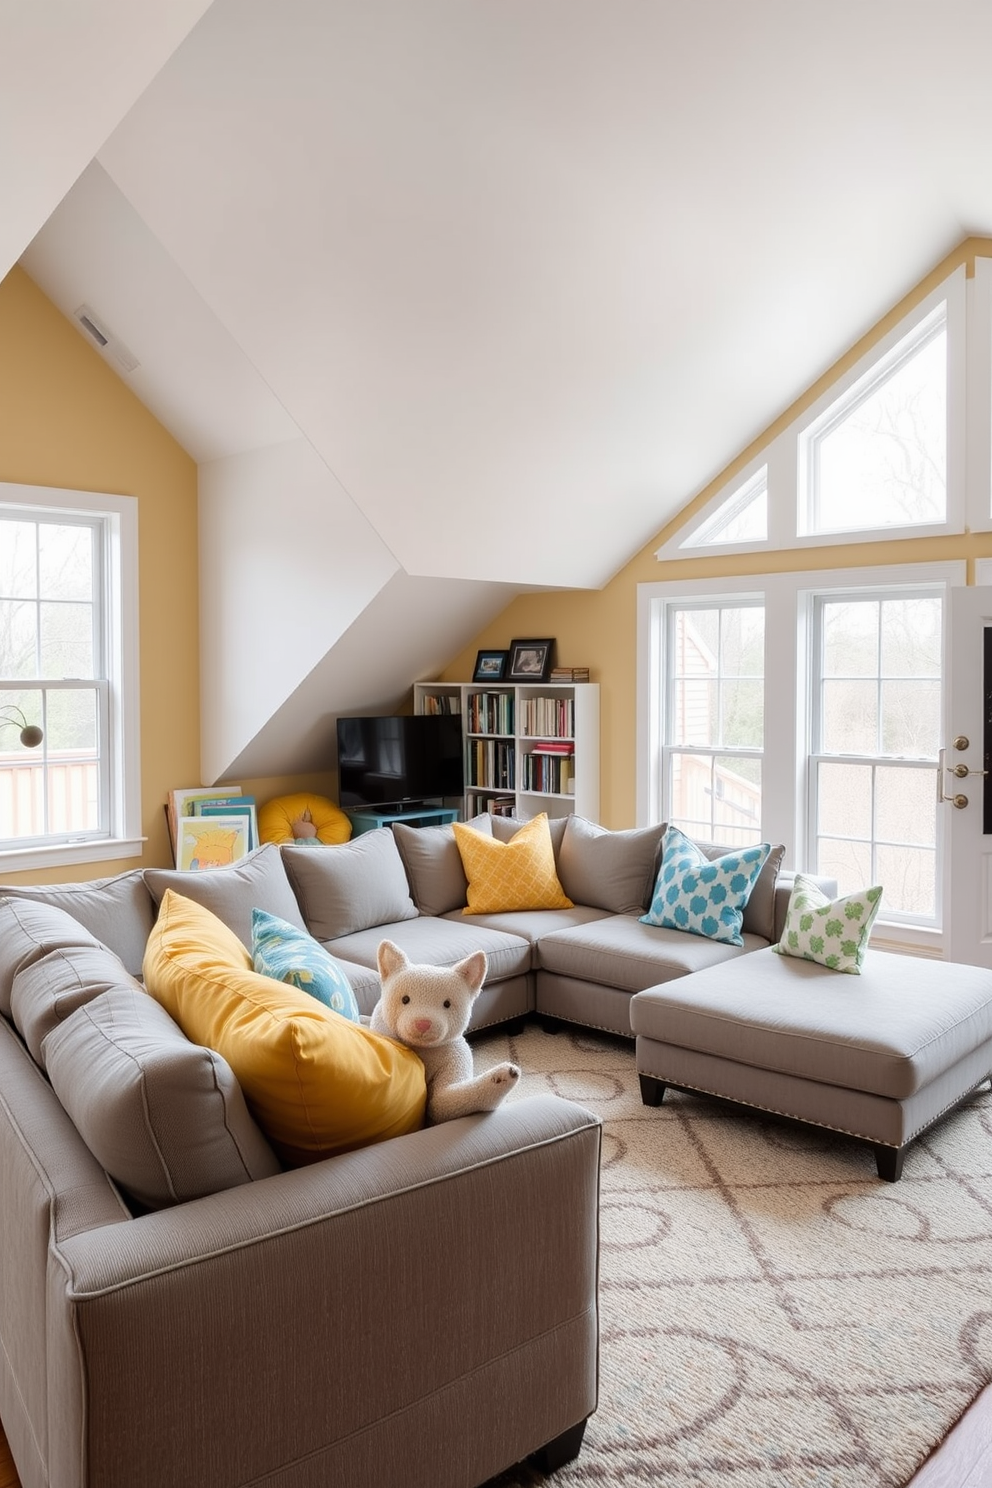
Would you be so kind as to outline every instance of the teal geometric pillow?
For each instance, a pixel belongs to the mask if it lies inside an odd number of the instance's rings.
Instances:
[[[761,843],[709,860],[701,850],[676,827],[668,827],[663,842],[662,857],[650,910],[640,918],[645,924],[680,930],[737,946],[743,946],[741,930],[744,908],[756,880],[771,850],[771,843]]]
[[[875,886],[830,900],[813,881],[797,873],[789,902],[781,941],[771,948],[781,954],[814,961],[835,970],[852,974],[860,974],[872,927],[881,903],[882,887]]]
[[[339,963],[313,937],[281,918],[255,908],[252,912],[252,947],[253,969],[258,973],[290,984],[310,994],[330,1009],[355,1022],[360,1022],[360,1012],[351,987]]]

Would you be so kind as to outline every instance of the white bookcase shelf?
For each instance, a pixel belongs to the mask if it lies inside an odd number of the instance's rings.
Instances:
[[[493,810],[525,820],[545,811],[554,818],[576,813],[595,821],[599,815],[599,685],[594,683],[549,683],[503,684],[424,682],[414,685],[414,709],[416,713],[446,712],[461,715],[466,785],[463,809],[466,819],[482,811]]]

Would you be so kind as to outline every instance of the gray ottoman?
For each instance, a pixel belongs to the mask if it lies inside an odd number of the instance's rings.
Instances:
[[[846,1133],[873,1145],[879,1176],[891,1182],[900,1178],[906,1146],[973,1091],[992,1074],[992,971],[869,950],[860,976],[837,973],[819,965],[764,949],[637,993],[629,1005],[642,1098],[649,1106],[661,1103],[666,1086],[716,1097]]]

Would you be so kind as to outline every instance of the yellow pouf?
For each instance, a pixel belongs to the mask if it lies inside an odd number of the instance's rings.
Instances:
[[[346,842],[352,834],[352,824],[348,816],[331,799],[303,792],[276,798],[259,808],[257,816],[260,842],[287,843],[314,840],[327,846]]]

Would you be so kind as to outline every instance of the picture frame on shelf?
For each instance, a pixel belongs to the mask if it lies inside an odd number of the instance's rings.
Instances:
[[[505,675],[508,680],[516,682],[531,683],[547,681],[554,662],[555,638],[545,638],[543,639],[515,639],[511,641],[508,662]]]
[[[493,682],[503,680],[505,673],[509,654],[507,650],[486,649],[478,651],[472,679],[473,682]]]

